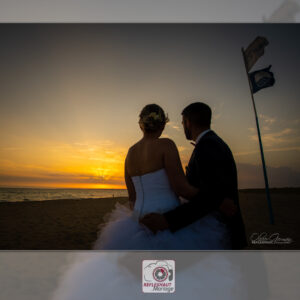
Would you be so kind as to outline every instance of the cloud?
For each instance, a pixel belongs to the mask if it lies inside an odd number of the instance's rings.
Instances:
[[[0,149],[0,150],[5,151],[20,151],[24,149],[21,147],[3,147],[1,148]]]
[[[268,115],[259,114],[259,116],[263,121],[265,124],[271,125],[276,122],[276,119],[274,117],[266,116]]]
[[[300,146],[295,146],[293,147],[286,147],[278,148],[264,149],[264,152],[277,152],[294,151],[300,151]],[[245,156],[255,154],[257,154],[261,152],[258,150],[254,151],[237,152],[233,153],[235,157],[236,156]]]
[[[213,106],[212,111],[212,121],[218,120],[222,115],[222,111],[224,104],[224,102],[222,102],[217,105],[219,106]]]
[[[33,149],[34,153],[32,152],[30,146],[26,151],[16,152],[3,152],[5,158],[0,158],[0,185],[19,186],[23,185],[30,186],[55,186],[56,182],[58,186],[95,187],[108,187],[108,185],[117,186],[124,186],[124,180],[123,176],[124,168],[124,164],[127,148],[117,146],[112,142],[108,140],[102,141],[95,141],[76,143],[56,143],[58,144],[49,143],[41,145],[40,148]]]
[[[296,133],[294,129],[290,128],[286,128],[279,131],[270,133],[266,133],[262,134],[262,138],[264,146],[272,146],[277,144],[281,144],[295,142],[299,140],[299,137],[296,136]],[[258,138],[257,134],[251,136],[251,139],[256,141],[259,139]]]
[[[212,121],[214,121],[220,118],[222,114],[220,113],[215,114],[215,112],[212,116]]]
[[[108,185],[106,184],[119,185],[124,185],[124,178],[121,176],[103,176],[99,174],[98,176],[89,174],[83,174],[85,173],[80,174],[62,173],[56,172],[58,173],[50,173],[31,176],[20,176],[16,175],[0,174],[0,181],[2,186],[7,185],[14,185],[29,184],[33,185],[38,184],[61,184],[103,184]]]
[[[300,172],[297,171],[285,166],[278,167],[267,167],[268,178],[270,187],[300,187]],[[237,164],[239,184],[239,188],[262,188],[265,186],[264,182],[262,166],[258,165],[240,163]]]
[[[182,146],[178,146],[178,150],[179,152],[183,152],[183,151],[187,150],[187,148]]]
[[[180,125],[174,122],[171,122],[171,121],[167,123],[167,126],[177,131],[181,131],[183,129],[179,126]]]
[[[105,140],[97,142],[93,141],[92,143],[95,145],[100,146],[111,146],[115,143],[113,141],[109,140]],[[73,143],[73,145],[78,146],[84,146],[89,147],[91,144],[91,142],[89,141],[85,142],[77,142]]]
[[[261,128],[265,131],[267,131],[271,129],[269,126],[264,126]]]
[[[260,121],[262,130],[264,131],[268,131],[271,130],[272,126],[276,121],[277,120],[273,117],[268,116],[263,114],[259,114]],[[249,128],[247,129],[254,133],[255,131],[256,133],[256,128]]]
[[[259,116],[261,120],[260,120],[262,132],[261,133],[264,146],[272,146],[281,144],[281,145],[285,144],[290,146],[291,143],[294,144],[300,141],[299,136],[299,125],[300,119],[289,120],[287,121],[282,120],[278,120],[274,117],[271,117],[266,115],[260,114]],[[256,128],[249,127],[248,130],[251,131],[250,139],[257,141],[258,139],[257,132]],[[277,130],[273,128],[276,123]],[[279,126],[284,129],[278,129]]]

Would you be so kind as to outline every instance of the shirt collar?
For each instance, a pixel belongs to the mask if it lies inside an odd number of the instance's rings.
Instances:
[[[195,144],[197,144],[200,140],[207,132],[211,131],[211,129],[208,129],[199,134],[195,141]]]

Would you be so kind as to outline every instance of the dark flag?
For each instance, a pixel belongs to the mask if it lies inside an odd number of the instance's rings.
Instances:
[[[274,77],[272,72],[270,72],[271,65],[267,68],[266,68],[249,73],[249,71],[257,61],[264,53],[264,49],[268,44],[267,38],[261,37],[257,37],[247,48],[245,52],[243,48],[241,48],[243,57],[251,96],[255,117],[258,136],[259,143],[264,176],[266,192],[269,210],[270,219],[270,223],[274,225],[274,219],[269,187],[268,179],[265,161],[264,156],[263,148],[258,119],[256,107],[253,94],[262,89],[274,85],[275,81]]]
[[[269,87],[274,85],[275,81],[274,74],[270,71],[271,65],[269,67],[259,70],[249,73],[249,76],[251,84],[251,89],[253,94],[260,90],[261,89]]]
[[[256,62],[264,53],[264,48],[269,44],[268,40],[264,37],[262,37],[258,36],[247,48],[244,53],[245,60],[247,71],[249,72],[250,70]]]

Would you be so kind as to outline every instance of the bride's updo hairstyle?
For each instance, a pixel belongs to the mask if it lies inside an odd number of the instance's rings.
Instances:
[[[159,105],[155,104],[147,104],[142,110],[139,116],[139,118],[140,116],[139,123],[141,127],[146,133],[150,133],[155,132],[162,129],[169,120],[162,108]]]

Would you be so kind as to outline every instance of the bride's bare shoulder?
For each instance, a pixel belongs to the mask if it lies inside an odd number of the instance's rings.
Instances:
[[[141,151],[144,151],[145,148],[143,147],[151,147],[151,149],[156,149],[156,151],[161,149],[163,152],[168,151],[173,151],[177,149],[177,147],[175,143],[172,139],[168,138],[159,138],[151,143],[146,145],[141,141],[139,141],[130,147],[128,150],[127,156],[134,156]]]
[[[167,148],[168,150],[177,149],[177,147],[175,143],[172,139],[168,138],[160,138],[159,140],[163,147]]]
[[[129,155],[133,153],[138,150],[139,146],[141,143],[141,141],[139,141],[137,142],[131,146],[130,146],[128,150],[127,155]]]

